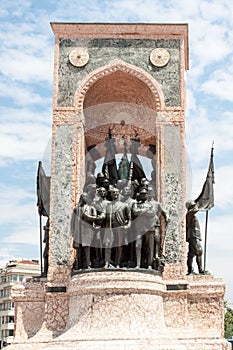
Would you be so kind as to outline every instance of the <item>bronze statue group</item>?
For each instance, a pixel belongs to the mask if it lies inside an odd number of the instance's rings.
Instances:
[[[73,237],[73,245],[76,250],[76,256],[74,266],[75,270],[82,269],[99,268],[103,267],[108,268],[119,268],[123,267],[134,268],[145,268],[158,270],[161,266],[162,262],[161,231],[160,216],[163,215],[167,224],[169,219],[168,214],[162,207],[160,203],[155,200],[155,190],[153,186],[146,178],[142,178],[140,182],[127,183],[117,182],[115,186],[111,185],[108,179],[101,172],[97,176],[97,185],[93,183],[86,186],[84,191],[80,197],[79,203],[73,212],[71,223],[71,230]]]
[[[78,203],[73,212],[71,222],[71,233],[73,237],[73,246],[76,252],[73,270],[97,268],[140,268],[153,269],[162,271],[164,264],[164,248],[166,227],[169,222],[169,214],[156,199],[155,178],[156,167],[154,158],[155,146],[149,145],[149,156],[152,165],[151,180],[147,179],[138,155],[138,150],[141,141],[137,138],[131,139],[131,161],[128,162],[126,144],[124,140],[124,153],[117,169],[115,154],[115,141],[109,128],[109,134],[106,143],[106,153],[101,172],[95,177],[95,162],[91,161],[87,171],[86,182]],[[195,215],[198,210],[194,202],[187,202],[186,227],[186,240],[189,245],[187,263],[189,275],[194,272],[192,265],[195,256],[199,273],[203,273],[201,239],[199,223]]]
[[[138,150],[141,141],[136,137],[130,140],[131,161],[128,162],[126,142],[124,138],[124,151],[117,170],[115,155],[115,141],[112,137],[112,131],[110,128],[106,145],[106,153],[101,172],[94,176],[96,165],[92,157],[87,163],[87,171],[85,185],[76,207],[73,210],[71,221],[71,233],[76,254],[72,271],[95,268],[141,268],[163,270],[165,259],[165,235],[169,217],[168,213],[156,199],[156,182],[155,145],[150,144],[147,154],[152,166],[151,180],[147,179],[138,155]],[[199,273],[205,273],[202,266],[202,258],[203,252],[201,244],[201,237],[200,226],[196,214],[199,210],[197,200],[186,202],[186,239],[188,243],[187,266],[187,274],[194,274],[193,261],[195,256]],[[49,245],[49,211],[44,210],[42,199],[38,196],[39,214],[47,217],[47,222],[44,228],[44,241],[45,245],[43,254],[44,262],[44,269],[42,275],[46,276],[48,271]]]

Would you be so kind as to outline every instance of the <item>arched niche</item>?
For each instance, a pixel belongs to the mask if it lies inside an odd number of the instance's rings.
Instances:
[[[164,97],[160,86],[157,81],[142,69],[119,60],[100,68],[92,72],[83,80],[75,94],[74,105],[83,116],[85,135],[85,149],[87,154],[89,150],[95,146],[100,150],[100,157],[103,157],[105,140],[109,137],[109,132],[111,129],[112,137],[116,138],[117,149],[117,153],[123,153],[123,144],[122,139],[127,139],[129,144],[131,139],[135,137],[139,139],[141,144],[142,156],[146,156],[147,150],[152,148],[160,150],[160,134],[157,124],[157,113],[164,109]],[[160,155],[156,153],[156,159],[158,160]]]
[[[92,106],[101,104],[106,103],[112,103],[117,102],[134,104],[146,107],[155,110],[157,109],[155,97],[149,87],[142,80],[128,72],[118,70],[113,72],[98,79],[90,88],[87,92],[84,101],[84,110]]]
[[[81,112],[82,110],[99,103],[116,102],[126,102],[141,105],[158,111],[165,109],[164,95],[158,82],[147,72],[140,68],[120,60],[114,60],[111,64],[100,67],[89,74],[81,83],[74,96],[74,107]],[[107,96],[105,92],[108,92]]]

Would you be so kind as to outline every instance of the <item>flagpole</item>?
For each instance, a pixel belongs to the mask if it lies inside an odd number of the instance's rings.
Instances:
[[[206,272],[206,258],[207,242],[207,235],[208,219],[208,212],[209,212],[207,209],[206,214],[205,229],[205,235],[204,250],[204,275]]]

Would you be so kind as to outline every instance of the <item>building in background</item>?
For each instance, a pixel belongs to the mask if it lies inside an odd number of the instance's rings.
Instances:
[[[0,268],[0,349],[9,344],[13,341],[14,333],[14,303],[11,297],[11,290],[14,284],[18,282],[25,282],[29,278],[33,276],[40,276],[41,272],[40,266],[38,260],[14,260],[8,262],[4,268]]]

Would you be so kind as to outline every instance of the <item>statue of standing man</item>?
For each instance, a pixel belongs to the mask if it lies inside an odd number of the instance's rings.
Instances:
[[[142,235],[145,235],[146,245],[146,253],[148,269],[152,269],[153,260],[157,261],[159,258],[160,234],[160,215],[164,216],[166,223],[169,221],[168,214],[163,208],[161,204],[153,199],[148,200],[148,189],[142,187],[139,192],[137,203],[133,204],[132,211],[135,218],[135,223],[137,228],[136,247],[136,255],[137,261],[136,268],[140,268],[141,262]]]
[[[128,205],[119,200],[119,190],[113,187],[110,191],[112,201],[108,203],[106,210],[106,225],[104,239],[104,243],[106,248],[105,251],[105,267],[110,267],[111,251],[113,244],[113,242],[116,247],[116,252],[115,261],[116,267],[120,267],[121,260],[122,256],[122,249],[125,244],[127,244],[127,236],[128,230],[131,224],[131,211]]]
[[[198,268],[199,273],[204,273],[204,271],[202,265],[202,258],[203,252],[201,244],[201,238],[200,225],[198,220],[195,215],[198,211],[197,205],[195,201],[190,201],[186,203],[187,212],[186,217],[186,240],[188,243],[188,255],[187,262],[188,270],[188,274],[191,274],[193,271],[193,259],[196,255],[196,260]]]

